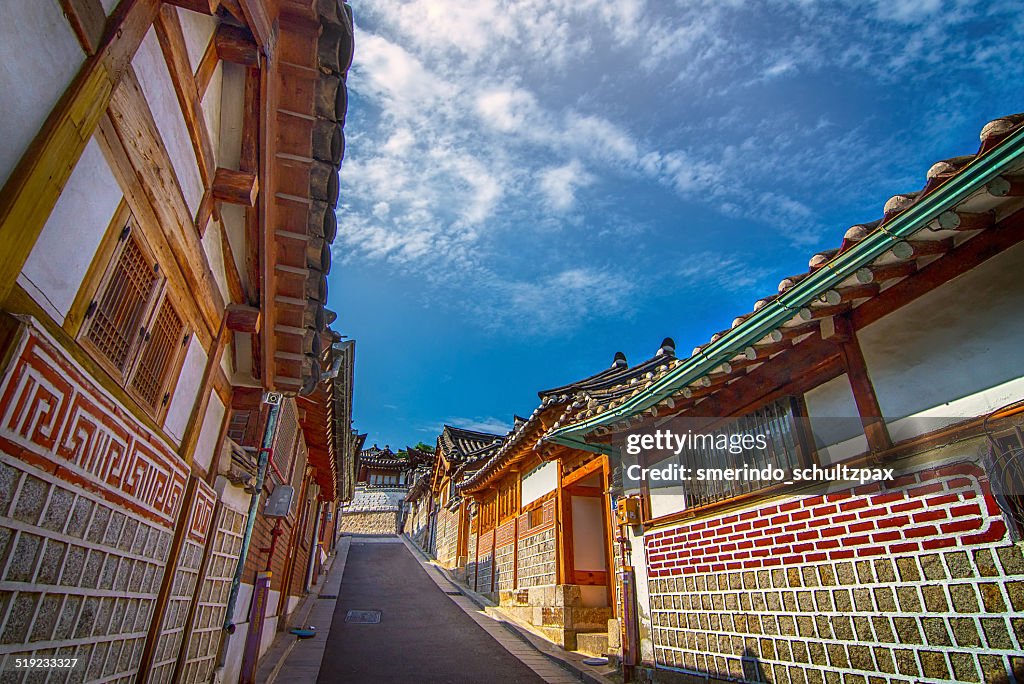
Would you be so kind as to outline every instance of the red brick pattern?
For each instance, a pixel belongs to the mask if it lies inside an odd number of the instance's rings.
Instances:
[[[794,498],[784,503],[774,503],[743,512],[688,523],[654,532],[645,538],[650,578],[800,564],[963,547],[995,542],[1004,538],[1008,532],[982,470],[974,464],[959,463],[904,476],[884,489],[876,483],[824,495]]]

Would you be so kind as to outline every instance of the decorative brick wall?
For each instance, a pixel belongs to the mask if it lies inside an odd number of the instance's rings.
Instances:
[[[475,590],[475,577],[477,565],[477,558],[476,554],[477,544],[477,534],[471,531],[468,537],[468,547],[466,573],[466,584]],[[470,520],[470,527],[472,531],[476,525],[476,520]]]
[[[821,496],[799,498],[660,530],[644,538],[650,570],[649,587],[655,661],[661,666],[719,678],[742,678],[753,681],[863,682],[877,677],[891,681],[1009,681],[1009,671],[1024,677],[1024,560],[1019,546],[1013,546],[982,471],[973,464],[961,463],[907,476],[883,492],[876,484]]]
[[[478,545],[479,552],[477,574],[477,583],[475,590],[482,593],[487,593],[491,592],[491,583],[492,577],[494,530],[480,534]]]
[[[436,559],[447,568],[453,568],[457,559],[458,526],[459,512],[457,508],[453,512],[443,507],[438,514],[439,527]]]
[[[556,581],[556,574],[557,556],[555,546],[555,532],[554,525],[539,527],[532,530],[519,540],[518,565],[518,588],[525,588],[544,585],[553,585]]]
[[[516,532],[516,520],[512,519],[498,527],[495,533],[495,591],[507,591],[513,589],[515,580],[516,546],[515,542]]]

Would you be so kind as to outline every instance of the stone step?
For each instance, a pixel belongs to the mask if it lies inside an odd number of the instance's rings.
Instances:
[[[608,652],[608,634],[605,632],[592,632],[590,633],[577,633],[576,637],[577,643],[577,650],[587,655],[598,656],[606,656]]]

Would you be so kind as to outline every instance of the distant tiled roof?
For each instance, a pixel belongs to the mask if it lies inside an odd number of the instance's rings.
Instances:
[[[369,467],[380,468],[397,468],[401,469],[406,468],[410,469],[415,466],[409,459],[399,457],[386,446],[383,450],[375,446],[360,452],[359,459],[360,465]]]
[[[790,350],[808,340],[821,339],[821,323],[839,314],[849,313],[872,301],[876,296],[992,227],[995,223],[1021,208],[1024,185],[1024,165],[1017,156],[980,190],[965,197],[959,189],[950,203],[933,207],[935,214],[909,236],[897,237],[886,229],[897,217],[930,198],[931,193],[956,178],[978,160],[998,149],[1001,143],[1024,127],[1024,113],[995,119],[980,130],[981,147],[976,155],[958,156],[935,163],[926,173],[922,189],[895,195],[884,204],[881,218],[852,226],[845,232],[839,246],[812,255],[806,272],[783,278],[776,292],[756,301],[752,312],[736,316],[729,328],[713,335],[708,342],[695,348],[686,363],[706,360],[707,372],[686,376],[689,381],[682,387],[671,386],[671,394],[663,397],[667,389],[660,389],[658,404],[629,412],[632,416],[641,410],[656,416],[660,408],[678,413],[680,403],[697,404],[776,355]],[[584,423],[590,425],[634,397],[665,386],[657,384],[685,360],[655,357],[621,374],[599,374],[585,381],[540,394],[548,401],[557,391],[562,404],[574,399],[548,432],[547,437],[568,431]],[[883,234],[891,238],[886,251],[867,261],[850,276],[825,288],[802,306],[793,308],[791,318],[744,348],[724,358],[714,344],[770,304],[779,310],[778,298],[823,269],[833,270],[833,263],[865,239]]]
[[[472,460],[478,460],[481,456],[486,454],[488,449],[496,448],[501,442],[504,437],[496,434],[481,432],[445,425],[439,439],[439,444],[442,454],[450,461],[460,463]]]

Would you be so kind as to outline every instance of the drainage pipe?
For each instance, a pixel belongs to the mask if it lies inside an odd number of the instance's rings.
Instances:
[[[229,634],[234,632],[233,616],[256,519],[273,443],[276,435],[280,410],[280,403],[269,405],[269,410],[259,453],[255,489],[251,497],[247,519],[237,566],[232,580],[225,617],[224,628]]]

